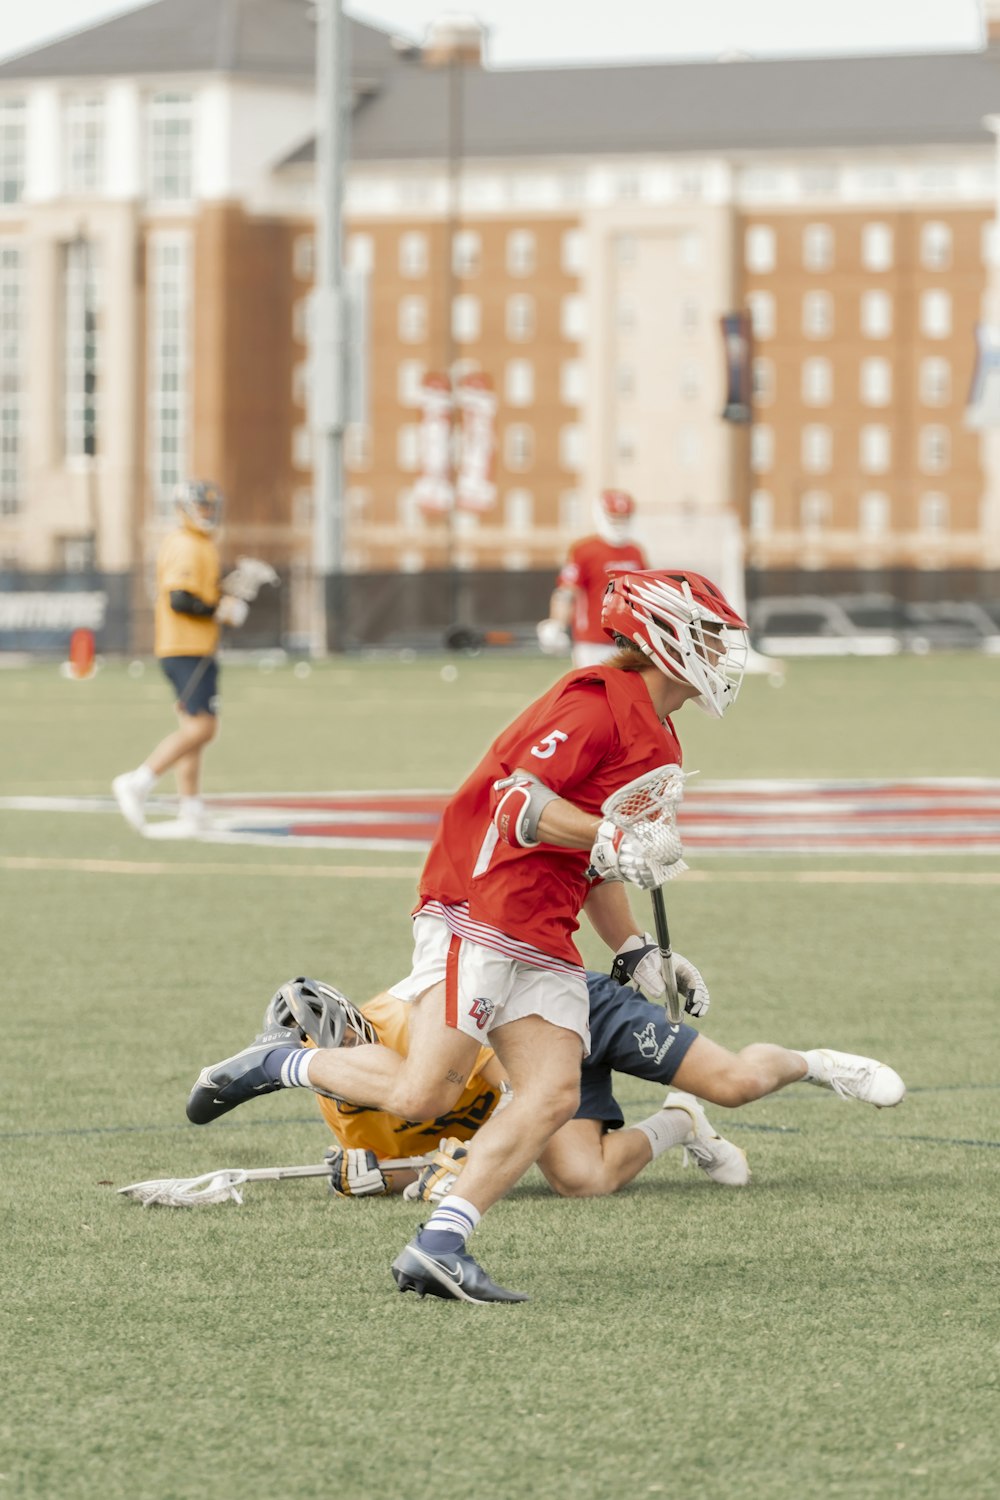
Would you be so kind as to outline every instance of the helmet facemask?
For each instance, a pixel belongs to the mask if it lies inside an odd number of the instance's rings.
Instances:
[[[378,1042],[375,1030],[359,1009],[340,992],[325,983],[300,977],[282,986],[270,1003],[264,1017],[265,1030],[273,1026],[297,1029],[303,1042],[307,1039],[322,1048],[351,1047]]]
[[[208,482],[190,482],[179,487],[175,496],[175,503],[186,521],[193,529],[209,534],[215,531],[221,523],[223,503],[223,494],[216,484]]]
[[[594,524],[600,538],[609,545],[622,545],[631,539],[634,511],[634,500],[626,492],[617,490],[603,490],[595,499],[593,509]]]

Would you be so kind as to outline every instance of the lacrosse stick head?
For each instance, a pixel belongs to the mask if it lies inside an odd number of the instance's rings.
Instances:
[[[159,1179],[136,1183],[118,1189],[119,1193],[140,1202],[142,1206],[191,1207],[232,1201],[238,1204],[244,1202],[239,1188],[247,1179],[247,1172],[239,1169],[223,1169],[190,1179]]]
[[[661,885],[687,869],[681,857],[683,847],[677,824],[677,809],[682,799],[686,775],[677,764],[669,764],[630,781],[607,798],[602,807],[602,816],[621,830],[630,834],[640,842],[651,866],[660,876]]]
[[[595,525],[599,536],[610,545],[617,545],[627,541],[631,533],[635,506],[634,498],[626,491],[615,489],[605,489],[600,491],[594,502],[593,512]]]
[[[720,717],[735,702],[745,670],[749,646],[748,627],[714,583],[693,571],[649,570],[616,574],[609,583],[602,606],[602,627],[609,636],[633,644],[667,675],[697,688],[698,696],[693,700],[713,717]]]
[[[195,530],[208,534],[214,532],[221,523],[223,504],[223,493],[217,485],[209,481],[188,481],[178,486],[174,496],[175,503],[186,523]]]
[[[255,602],[263,586],[277,587],[280,581],[277,573],[271,564],[257,558],[239,557],[235,567],[223,580],[223,592],[242,599],[248,603]]]
[[[283,985],[270,1002],[264,1016],[264,1030],[274,1027],[297,1028],[303,1041],[310,1040],[318,1047],[327,1048],[350,1047],[378,1040],[373,1026],[357,1008],[340,992],[331,986],[308,978],[299,977]]]

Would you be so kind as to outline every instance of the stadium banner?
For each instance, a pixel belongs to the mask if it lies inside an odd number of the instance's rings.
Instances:
[[[493,478],[495,446],[495,419],[497,401],[489,375],[474,372],[459,382],[456,394],[456,401],[461,421],[461,456],[455,490],[456,508],[473,513],[483,513],[495,505],[497,490]]]
[[[421,388],[422,419],[419,434],[420,476],[414,487],[413,496],[421,511],[429,517],[445,515],[454,508],[454,487],[452,481],[452,432],[453,402],[450,378],[445,373],[430,372],[424,378]]]
[[[723,314],[719,321],[723,338],[727,382],[725,406],[721,415],[723,420],[738,424],[749,424],[752,420],[752,367],[753,345],[751,315],[747,311]]]
[[[980,323],[975,327],[976,357],[964,418],[965,425],[969,430],[979,431],[1000,426],[1000,327]]]

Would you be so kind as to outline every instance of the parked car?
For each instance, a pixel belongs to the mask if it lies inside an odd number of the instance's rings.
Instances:
[[[854,621],[840,603],[819,595],[757,599],[749,608],[749,621],[755,648],[763,654],[784,657],[798,656],[893,655],[901,650],[899,634],[880,623],[873,625]]]

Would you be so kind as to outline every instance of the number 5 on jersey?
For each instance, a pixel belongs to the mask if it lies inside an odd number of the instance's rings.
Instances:
[[[536,745],[532,746],[530,752],[532,756],[541,759],[548,759],[554,755],[560,743],[566,742],[568,738],[567,734],[556,729],[547,735]]]

